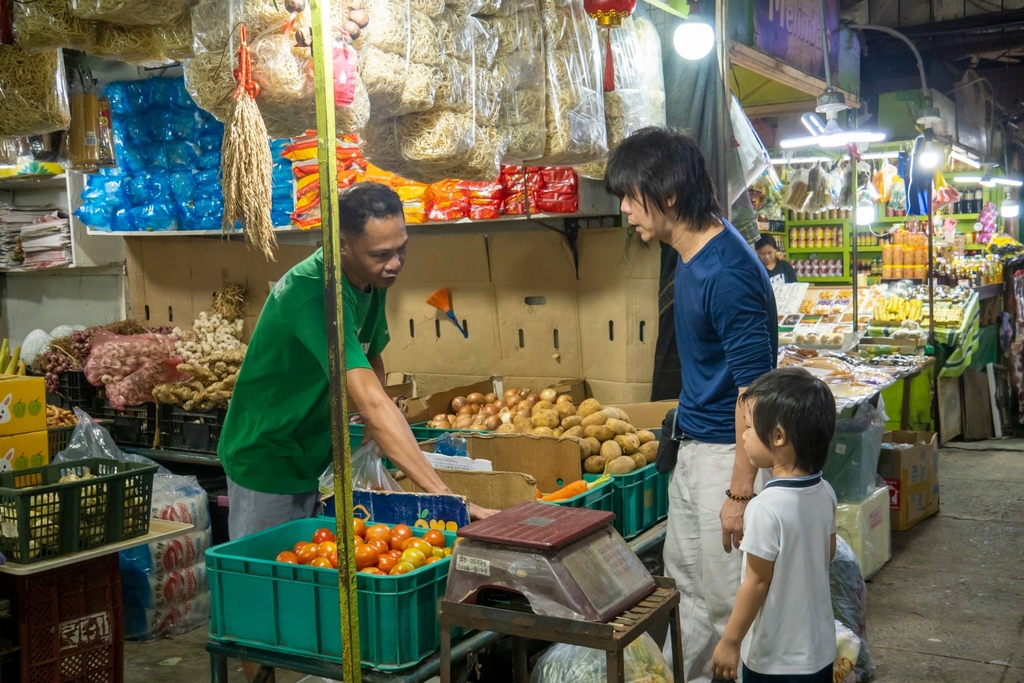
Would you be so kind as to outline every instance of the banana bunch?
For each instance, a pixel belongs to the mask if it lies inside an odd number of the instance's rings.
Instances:
[[[5,337],[0,345],[0,375],[26,375],[27,370],[26,365],[20,358],[21,346],[13,347],[13,356],[8,341]]]
[[[873,311],[873,316],[875,324],[883,324],[907,321],[920,321],[923,316],[923,303],[917,299],[908,300],[894,295],[888,297],[882,302],[875,305]]]
[[[936,325],[951,328],[959,328],[963,323],[964,309],[962,305],[948,302],[936,302],[935,321]]]

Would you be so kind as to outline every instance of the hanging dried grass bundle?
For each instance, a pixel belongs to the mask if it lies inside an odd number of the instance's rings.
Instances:
[[[252,80],[251,63],[246,34],[246,25],[240,26],[240,41],[237,78],[238,86],[234,94],[234,102],[226,124],[222,147],[222,164],[221,168],[224,202],[222,229],[225,233],[233,232],[236,222],[241,223],[246,239],[270,260],[274,260],[273,249],[278,245],[271,219],[272,189],[272,158],[266,126],[254,99],[259,93],[259,86]]]

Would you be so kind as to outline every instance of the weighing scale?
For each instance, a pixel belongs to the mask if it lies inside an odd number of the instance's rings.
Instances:
[[[655,581],[623,539],[610,525],[614,517],[613,513],[538,503],[524,503],[458,530],[461,539],[454,548],[446,595],[447,602],[517,609],[544,616],[595,622],[608,622],[638,604],[655,591]]]

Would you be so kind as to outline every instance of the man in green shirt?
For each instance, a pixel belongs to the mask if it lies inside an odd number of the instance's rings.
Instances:
[[[228,476],[229,532],[233,540],[316,512],[318,478],[331,461],[331,424],[322,248],[290,270],[274,287],[262,310],[240,371],[219,443],[218,454]],[[389,340],[385,309],[385,291],[395,283],[406,258],[407,237],[401,200],[392,189],[376,183],[358,183],[338,198],[341,233],[346,364],[349,399],[364,420],[366,440],[373,439],[394,464],[426,492],[451,493],[423,456],[403,415],[384,389],[384,370],[381,354]],[[470,505],[472,518],[486,517],[493,512]]]

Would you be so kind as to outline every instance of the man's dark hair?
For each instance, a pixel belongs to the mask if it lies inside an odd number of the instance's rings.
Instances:
[[[715,188],[702,153],[696,141],[690,136],[659,127],[648,127],[636,131],[624,140],[612,153],[606,166],[605,185],[607,191],[621,199],[626,196],[639,200],[647,211],[649,202],[662,213],[690,223],[702,230],[711,226],[722,217],[723,213],[718,202]]]
[[[757,251],[764,247],[769,246],[778,251],[777,243],[773,235],[765,234],[761,234],[755,243],[754,250]]]
[[[752,413],[753,427],[759,439],[771,449],[772,431],[777,427],[781,427],[793,445],[796,456],[795,463],[797,467],[810,473],[820,472],[827,461],[828,450],[835,431],[836,407],[834,396],[825,383],[799,367],[786,367],[766,373],[752,383],[742,397],[745,402],[753,402]]]
[[[338,202],[339,222],[342,233],[357,237],[362,234],[369,219],[374,218],[381,220],[392,217],[403,215],[403,204],[398,194],[388,186],[374,182],[362,182],[340,192]]]

